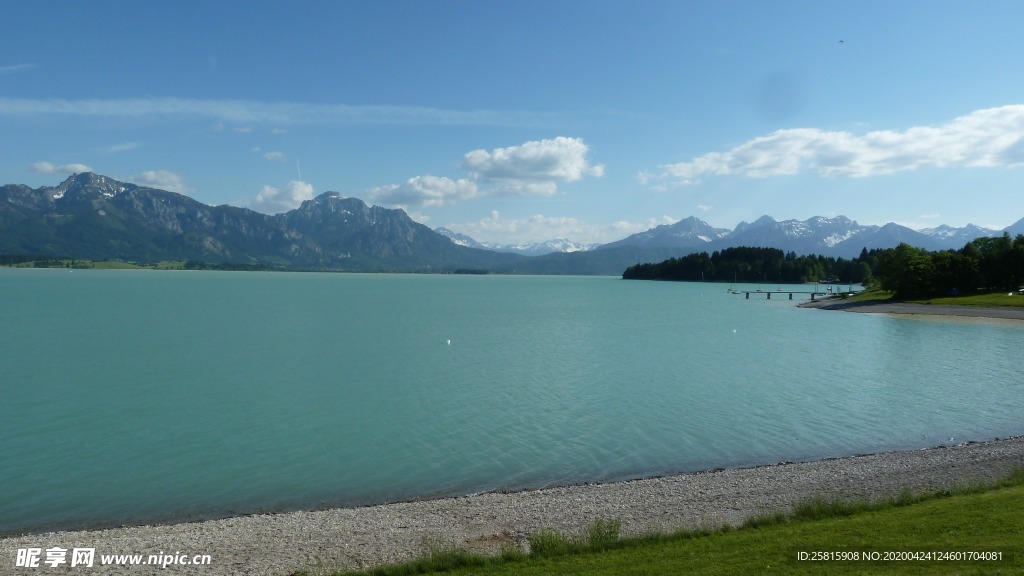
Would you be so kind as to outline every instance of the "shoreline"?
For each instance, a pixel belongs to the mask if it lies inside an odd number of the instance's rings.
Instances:
[[[805,308],[863,313],[915,316],[959,317],[970,318],[1012,320],[1024,320],[1024,308],[1006,307],[991,307],[921,304],[904,302],[877,301],[857,302],[848,302],[841,300],[828,299],[815,301],[801,302],[798,307]]]
[[[92,547],[99,554],[210,554],[212,565],[171,567],[175,574],[260,574],[287,575],[299,569],[368,567],[411,559],[432,547],[458,547],[486,553],[499,551],[504,546],[523,546],[529,534],[544,528],[570,535],[581,534],[589,524],[600,519],[619,519],[624,536],[741,523],[751,515],[787,510],[795,503],[814,496],[836,499],[880,499],[898,495],[903,490],[920,491],[937,490],[963,484],[995,481],[1024,465],[1024,435],[1009,438],[922,449],[692,473],[602,484],[584,484],[507,493],[491,492],[466,496],[349,508],[252,515],[184,523],[94,530],[52,532],[0,538],[0,565],[12,566],[19,547]],[[89,574],[158,573],[160,567],[94,566]]]

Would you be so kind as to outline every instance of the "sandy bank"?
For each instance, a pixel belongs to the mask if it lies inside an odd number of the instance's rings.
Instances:
[[[432,543],[485,550],[496,550],[509,543],[522,544],[528,534],[544,527],[570,534],[579,532],[595,519],[612,518],[621,520],[626,533],[739,523],[753,514],[789,508],[793,502],[815,495],[843,498],[879,498],[897,494],[902,489],[929,490],[970,482],[995,480],[1024,465],[1024,437],[958,446],[673,476],[607,484],[562,487],[506,494],[492,493],[462,497],[345,509],[250,516],[175,525],[131,527],[93,531],[47,533],[0,540],[0,574],[21,573],[14,566],[18,547],[94,547],[97,554],[210,554],[213,565],[156,567],[39,568],[42,573],[129,574],[284,575],[300,568],[324,564],[332,566],[367,566],[410,558]]]
[[[954,316],[980,318],[989,318],[1019,320],[1024,320],[1024,308],[939,305],[881,301],[855,302],[847,302],[843,300],[818,300],[800,303],[799,307],[867,313],[943,316]]]

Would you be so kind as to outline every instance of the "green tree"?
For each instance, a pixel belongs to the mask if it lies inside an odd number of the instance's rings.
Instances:
[[[880,258],[878,278],[882,289],[892,291],[895,297],[901,299],[924,297],[933,293],[935,289],[932,283],[933,271],[932,259],[925,250],[917,248],[902,242],[898,247],[883,252]]]

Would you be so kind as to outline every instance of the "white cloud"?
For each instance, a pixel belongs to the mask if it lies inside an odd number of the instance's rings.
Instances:
[[[12,74],[14,73],[31,70],[37,66],[34,64],[17,64],[19,65],[0,66],[0,75]]]
[[[226,123],[242,125],[235,130],[248,130],[254,124],[268,124],[279,130],[291,125],[360,124],[451,125],[517,126],[526,125],[541,126],[548,122],[545,114],[510,111],[472,110],[454,110],[409,106],[322,104],[298,102],[264,102],[245,100],[211,100],[172,98],[160,98],[87,99],[83,100],[0,98],[0,115],[17,116],[64,116],[175,119],[186,118],[210,118],[216,120],[214,130],[223,131]]]
[[[605,171],[603,165],[590,165],[586,158],[589,148],[580,138],[558,137],[537,141],[530,141],[518,146],[495,149],[489,152],[480,148],[463,155],[462,166],[477,180],[495,185],[497,190],[504,193],[531,195],[552,195],[557,189],[557,183],[577,181],[586,176],[601,177]]]
[[[713,207],[708,205],[703,204],[699,204],[695,207],[705,213],[710,211],[714,208]]]
[[[655,178],[655,174],[651,173],[647,171],[640,171],[635,175],[635,179],[642,185],[647,185],[653,178]]]
[[[267,185],[257,195],[253,201],[243,203],[250,208],[257,211],[272,214],[284,212],[299,207],[303,201],[309,200],[314,197],[314,189],[311,184],[300,181],[290,181],[283,189]]]
[[[140,148],[142,144],[135,142],[126,142],[122,143],[109,146],[103,149],[105,152],[112,153],[118,153],[125,152],[133,150]]]
[[[676,222],[670,216],[664,216],[660,219],[649,219],[643,222],[620,221],[609,224],[591,224],[574,217],[548,216],[538,214],[523,218],[506,218],[495,209],[489,216],[474,222],[445,225],[451,230],[465,234],[479,241],[501,244],[529,243],[555,239],[567,239],[575,242],[600,244],[615,241],[634,233],[645,231],[658,225]]]
[[[31,171],[39,173],[52,174],[64,174],[68,175],[89,172],[94,172],[93,168],[81,163],[73,163],[58,165],[48,162],[37,162],[28,167]]]
[[[662,179],[684,185],[699,183],[701,177],[708,175],[743,175],[749,177],[763,177],[813,172],[826,177],[867,177],[928,168],[963,167],[1012,167],[1024,164],[1024,105],[1010,105],[1001,107],[979,110],[942,125],[913,127],[903,131],[883,130],[857,135],[849,132],[829,131],[813,128],[784,129],[753,139],[725,152],[712,152],[684,162],[662,166]]]
[[[452,204],[458,201],[473,198],[478,195],[478,189],[475,182],[465,179],[453,180],[449,178],[426,175],[412,178],[401,184],[393,184],[375,188],[369,190],[369,196],[373,201],[402,207],[413,206],[443,206]]]
[[[391,184],[367,190],[367,194],[373,201],[405,208],[412,206],[443,206],[469,199],[505,195],[551,195],[556,192],[558,183],[575,181],[587,176],[602,176],[604,168],[600,165],[590,165],[586,158],[588,147],[580,138],[559,137],[551,140],[531,141],[518,146],[491,150],[474,150],[464,155],[462,165],[471,174],[469,179],[454,179],[429,175],[412,177],[402,184]]]
[[[166,170],[150,170],[130,177],[129,181],[136,184],[149,187],[178,193],[182,194],[186,194],[192,191],[182,176]]]
[[[277,151],[264,151],[260,146],[255,146],[250,148],[249,147],[249,151],[255,154],[260,154],[264,159],[268,160],[279,161],[283,161],[288,160],[286,156],[283,152]]]
[[[410,211],[406,214],[413,220],[421,224],[427,225],[431,220],[430,216],[421,212],[415,211]]]

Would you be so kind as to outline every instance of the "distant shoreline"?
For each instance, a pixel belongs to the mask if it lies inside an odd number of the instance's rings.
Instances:
[[[933,491],[966,484],[995,481],[1024,466],[1024,436],[913,450],[685,474],[603,484],[576,485],[508,493],[486,493],[467,496],[351,508],[244,516],[170,525],[120,527],[106,530],[56,532],[0,538],[0,562],[13,562],[17,549],[31,547],[93,547],[98,554],[210,554],[212,566],[175,566],[175,574],[214,576],[234,574],[264,574],[284,576],[303,568],[373,566],[410,559],[425,552],[427,546],[453,546],[480,552],[497,552],[504,546],[523,546],[529,534],[547,528],[569,535],[581,533],[597,519],[621,520],[624,535],[741,523],[751,515],[787,510],[795,503],[816,496],[832,499],[874,500],[897,496],[902,491]],[[89,573],[124,573],[126,568],[96,568]],[[161,573],[159,567],[141,573]]]
[[[920,316],[952,316],[959,317],[1016,320],[1024,320],[1024,308],[1000,307],[990,307],[924,304],[901,302],[879,301],[849,302],[842,300],[829,299],[804,302],[797,305],[802,308],[809,308],[864,313]]]

